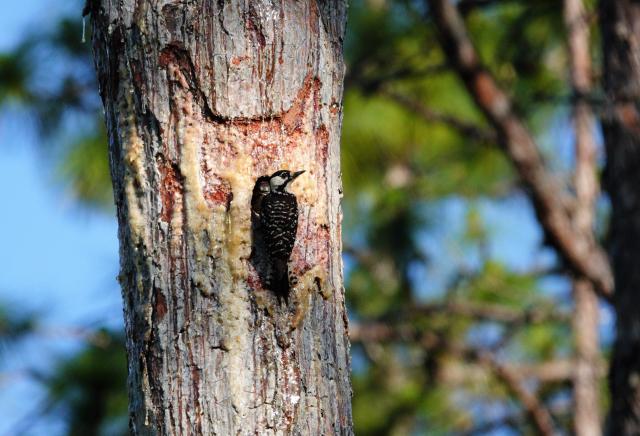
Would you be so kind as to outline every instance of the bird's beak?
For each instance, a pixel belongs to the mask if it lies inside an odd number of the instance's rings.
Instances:
[[[301,170],[301,171],[294,172],[291,176],[291,180],[293,180],[302,174],[305,173],[305,170]]]

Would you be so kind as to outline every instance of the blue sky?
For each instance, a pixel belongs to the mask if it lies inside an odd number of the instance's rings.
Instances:
[[[82,343],[66,332],[71,328],[99,324],[119,327],[122,323],[120,292],[115,279],[118,268],[117,227],[113,213],[93,212],[79,207],[56,180],[27,119],[19,114],[5,111],[0,113],[0,196],[4,204],[0,218],[0,291],[0,301],[15,311],[35,312],[42,315],[42,333],[26,343],[0,353],[0,435],[11,434],[36,415],[43,396],[42,390],[23,373],[28,368],[46,370],[60,357],[78,348]],[[0,14],[0,50],[10,50],[28,30],[51,24],[64,9],[69,10],[74,3],[46,0],[34,0],[14,3]],[[49,420],[35,425],[28,434],[62,434],[61,423]]]
[[[64,333],[74,327],[80,327],[92,324],[96,321],[114,326],[121,324],[120,296],[115,279],[117,271],[117,241],[115,220],[110,216],[80,211],[60,190],[52,189],[46,166],[42,164],[32,145],[18,141],[7,150],[5,146],[10,128],[0,132],[0,195],[9,207],[0,216],[0,245],[6,249],[0,251],[0,264],[3,268],[0,278],[0,301],[18,312],[35,310],[43,316],[41,320],[43,335],[0,355],[4,377],[0,378],[0,435],[10,431],[18,420],[30,412],[31,400],[42,395],[40,389],[26,377],[19,376],[25,368],[35,368],[46,371],[55,358],[76,348],[82,344],[72,336]],[[45,331],[58,331],[53,336]]]

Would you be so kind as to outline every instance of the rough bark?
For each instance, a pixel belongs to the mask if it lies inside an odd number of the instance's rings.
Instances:
[[[600,13],[603,44],[604,76],[607,110],[602,121],[607,157],[605,185],[611,200],[612,211],[610,229],[610,253],[615,277],[616,289],[613,301],[616,314],[616,339],[614,344],[610,374],[611,406],[608,431],[613,435],[640,435],[640,269],[637,264],[640,257],[640,114],[638,105],[640,101],[640,2],[628,0],[601,0]]]
[[[109,134],[109,152],[119,226],[122,287],[129,363],[130,428],[133,434],[351,434],[349,349],[340,256],[340,207],[339,144],[343,74],[342,43],[347,5],[341,1],[194,1],[92,0],[88,9],[92,16],[95,58]],[[265,290],[251,262],[251,194],[257,178],[280,169],[308,171],[292,185],[300,206],[298,234],[290,265],[295,284],[289,306],[280,306],[272,292]]]
[[[586,100],[592,89],[592,72],[589,48],[590,35],[586,11],[582,0],[564,0],[564,18],[567,31],[568,52],[570,63],[570,79],[576,99],[573,109],[573,117],[576,161],[574,179],[576,200],[572,218],[574,227],[582,236],[580,243],[594,245],[594,205],[598,195],[598,183],[596,177],[595,117],[589,104]],[[575,340],[575,370],[573,378],[574,407],[573,416],[575,434],[579,436],[598,436],[602,434],[600,416],[599,379],[598,365],[600,360],[598,298],[590,281],[584,277],[575,277],[573,281],[573,295],[575,304],[573,314],[573,332]],[[589,250],[588,245],[581,250]]]

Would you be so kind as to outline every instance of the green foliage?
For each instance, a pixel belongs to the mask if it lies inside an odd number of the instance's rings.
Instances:
[[[113,202],[107,156],[107,143],[101,104],[98,95],[89,43],[81,43],[82,27],[81,20],[76,17],[63,17],[52,30],[40,30],[29,36],[12,52],[0,54],[0,107],[9,103],[20,105],[32,114],[43,143],[54,151],[46,156],[54,160],[60,181],[68,185],[76,198],[88,205],[102,208],[111,206]],[[50,65],[52,58],[56,60],[55,66]],[[90,30],[85,39],[90,40]]]
[[[127,401],[126,388],[127,364],[124,349],[124,339],[122,334],[103,330],[91,336],[92,343],[84,350],[77,355],[59,364],[54,374],[46,383],[52,403],[59,409],[63,410],[68,427],[67,434],[72,435],[128,435],[127,418]]]
[[[491,303],[497,303],[509,307],[526,307],[534,303],[535,299],[539,297],[537,291],[537,285],[534,277],[526,275],[511,272],[503,265],[494,261],[487,261],[484,265],[482,270],[466,284],[460,292],[472,301]]]
[[[415,187],[410,193],[414,202],[423,199],[435,199],[454,194],[471,197],[505,191],[511,183],[511,170],[499,151],[473,142],[475,138],[467,138],[441,124],[423,122],[414,114],[409,113],[383,97],[367,97],[356,90],[346,92],[342,143],[342,161],[346,193],[366,192],[377,193],[393,184],[389,172],[398,166],[405,167]],[[435,106],[441,101],[455,100],[455,95],[445,95],[434,89],[429,92],[429,99]],[[468,107],[469,103],[464,97],[460,97],[461,106]],[[444,77],[441,81],[450,82],[450,77]],[[348,200],[358,196],[346,196]]]
[[[25,82],[28,75],[29,66],[23,57],[18,53],[0,53],[0,102],[14,101],[18,101],[27,99],[29,95],[29,91]]]
[[[441,58],[432,58],[433,52],[425,48],[425,41],[434,41],[433,30],[420,24],[420,17],[416,12],[403,6],[401,2],[373,1],[360,1],[350,2],[349,29],[345,42],[345,55],[349,62],[346,83],[347,87],[356,85],[368,92],[374,91],[390,77],[419,77],[421,72],[425,71],[440,62]]]
[[[58,168],[61,179],[70,185],[73,191],[84,203],[99,206],[106,205],[113,201],[109,168],[106,134],[103,123],[95,123],[101,128],[92,134],[80,137],[68,146]]]
[[[565,53],[564,26],[562,19],[562,9],[555,0],[543,0],[534,2],[520,1],[507,2],[504,6],[494,8],[489,15],[479,10],[469,16],[468,24],[471,35],[485,63],[491,67],[492,71],[503,85],[508,88],[519,110],[529,117],[544,112],[549,116],[550,103],[557,104],[556,99],[567,90],[566,77],[567,58]],[[494,26],[497,21],[501,26]]]
[[[31,314],[21,313],[19,310],[11,309],[9,303],[0,304],[0,345],[12,343],[19,341],[29,334],[32,333],[36,326],[36,314]]]

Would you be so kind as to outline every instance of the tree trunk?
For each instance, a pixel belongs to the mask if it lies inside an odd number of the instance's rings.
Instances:
[[[93,0],[88,8],[92,15],[95,58],[108,127],[111,169],[119,224],[122,287],[129,362],[130,427],[133,434],[352,434],[349,353],[340,250],[340,199],[339,146],[344,65],[342,55],[346,8],[344,1],[191,1]],[[293,283],[290,303],[280,305],[254,268],[256,249],[251,232],[251,195],[257,178],[282,169],[307,170],[293,185],[300,211],[296,243],[289,265]]]
[[[640,97],[640,2],[629,0],[601,0],[600,7],[604,60],[604,85],[608,106],[603,122],[603,129],[607,154],[607,164],[605,176],[605,186],[611,198],[612,210],[610,241],[610,253],[614,271],[616,286],[614,297],[614,307],[617,315],[616,336],[613,351],[610,374],[611,406],[608,431],[613,435],[640,435],[640,270],[637,263],[640,258],[640,114],[638,105]]]
[[[596,168],[595,117],[586,98],[592,91],[592,70],[589,49],[590,34],[587,12],[581,0],[564,0],[564,18],[567,31],[567,42],[570,65],[570,80],[576,99],[573,109],[573,118],[576,159],[574,181],[576,199],[572,217],[574,228],[583,235],[582,240],[589,243],[581,249],[588,251],[590,246],[595,245],[594,236],[594,204],[598,196],[598,185]],[[573,294],[575,303],[572,322],[575,345],[575,372],[573,378],[574,408],[573,415],[574,431],[577,436],[598,436],[602,435],[600,416],[600,383],[598,367],[600,361],[598,299],[595,289],[585,277],[576,277],[573,281]]]

